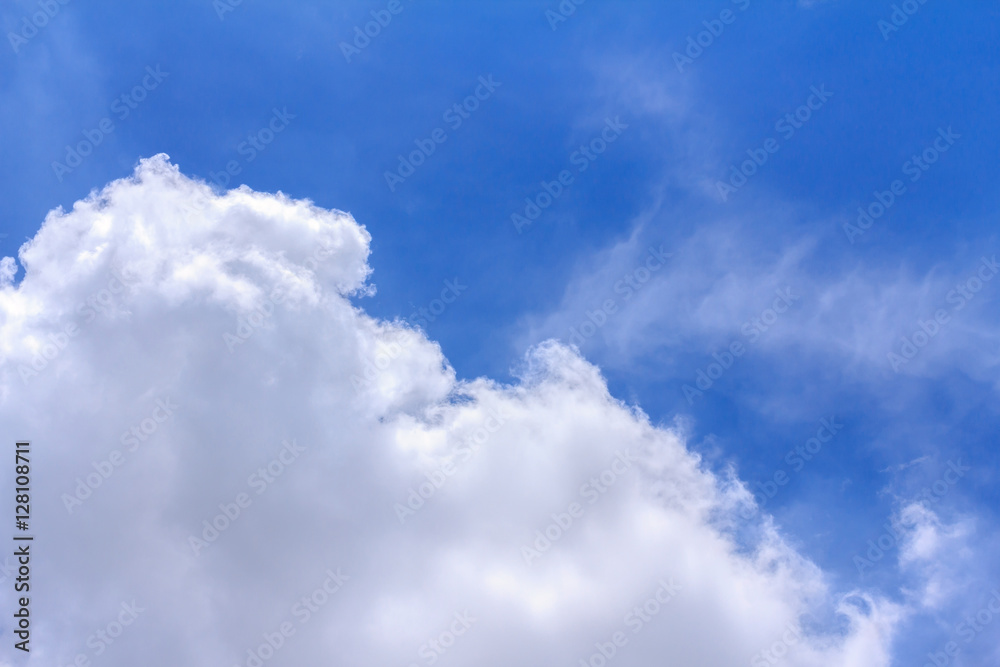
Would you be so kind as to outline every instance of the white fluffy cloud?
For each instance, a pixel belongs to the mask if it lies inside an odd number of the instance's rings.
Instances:
[[[412,665],[604,664],[631,665],[669,664],[728,665],[772,664],[859,667],[889,664],[894,631],[907,609],[861,592],[831,592],[820,570],[789,547],[768,521],[742,526],[736,510],[750,497],[737,480],[716,477],[687,449],[682,431],[654,427],[642,412],[611,397],[599,371],[565,346],[547,342],[528,353],[520,383],[505,387],[487,379],[459,383],[438,345],[402,324],[374,320],[348,299],[369,292],[368,233],[347,214],[243,188],[218,196],[158,155],[68,212],[54,211],[19,255],[26,274],[15,286],[9,261],[0,267],[0,415],[6,440],[31,438],[33,482],[33,665],[70,665],[81,655],[96,665],[295,665]],[[833,611],[844,617],[827,632],[806,631]],[[5,639],[4,662],[21,664]]]
[[[919,599],[920,606],[933,609],[953,600],[961,589],[969,586],[975,563],[975,554],[970,543],[975,533],[975,523],[971,518],[963,517],[950,524],[943,523],[939,516],[924,503],[912,502],[901,508],[894,522],[904,530],[900,530],[904,538],[900,547],[899,562],[902,570],[916,573],[921,588],[911,593]]]

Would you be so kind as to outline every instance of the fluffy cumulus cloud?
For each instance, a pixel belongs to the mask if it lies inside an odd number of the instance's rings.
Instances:
[[[52,211],[35,238],[20,248],[21,277],[7,259],[0,270],[0,402],[5,437],[32,440],[34,561],[31,606],[36,619],[29,665],[370,665],[649,664],[873,666],[890,664],[893,636],[908,609],[863,591],[832,591],[821,571],[789,546],[766,518],[749,525],[737,517],[751,497],[738,479],[716,476],[686,447],[684,430],[654,426],[642,411],[612,398],[599,371],[570,348],[549,341],[528,352],[516,384],[457,380],[439,346],[403,323],[375,320],[358,306],[370,292],[369,233],[348,214],[245,188],[217,194],[158,155],[71,209]],[[919,561],[932,547],[927,536],[916,536],[906,551]],[[2,662],[22,664],[5,643]]]

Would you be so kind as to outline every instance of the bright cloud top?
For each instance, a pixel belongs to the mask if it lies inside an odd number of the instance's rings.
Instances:
[[[530,351],[514,387],[482,379],[459,383],[437,344],[399,322],[376,321],[349,301],[370,292],[369,235],[349,214],[243,188],[220,194],[185,176],[162,155],[141,162],[132,178],[116,181],[66,212],[56,210],[19,254],[25,277],[16,286],[13,260],[1,264],[2,420],[13,434],[33,440],[38,547],[33,604],[38,617],[30,665],[276,665],[319,664],[362,665],[655,664],[870,666],[890,664],[892,638],[907,608],[861,592],[833,593],[818,568],[786,545],[768,521],[744,526],[738,511],[752,499],[740,482],[711,474],[687,448],[682,430],[653,426],[643,412],[612,398],[599,371],[571,349],[549,341]],[[907,558],[915,562],[932,552],[927,534],[908,541]]]

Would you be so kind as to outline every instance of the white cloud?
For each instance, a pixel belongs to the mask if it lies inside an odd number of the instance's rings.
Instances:
[[[794,241],[757,229],[751,215],[748,222],[712,218],[691,233],[664,243],[653,240],[646,219],[661,214],[647,211],[635,222],[630,236],[581,261],[556,309],[522,320],[516,339],[522,346],[551,336],[577,345],[609,367],[633,368],[642,360],[670,352],[657,370],[666,375],[677,371],[673,362],[683,354],[700,355],[708,362],[711,354],[739,341],[778,365],[827,364],[853,379],[880,386],[897,371],[902,376],[939,377],[957,370],[980,382],[995,383],[995,370],[1000,361],[996,353],[996,316],[989,306],[998,299],[1000,285],[993,280],[994,253],[985,249],[970,258],[957,258],[919,275],[904,259],[880,261],[876,264],[847,252],[831,260],[828,236],[815,229],[803,231]],[[753,322],[775,299],[776,290],[789,289],[798,299],[767,328]],[[581,343],[573,334],[610,298],[616,309]],[[641,276],[634,290],[627,279],[643,269],[651,247],[673,254],[663,267]],[[684,368],[682,378],[693,383],[692,371]],[[888,354],[897,354],[897,366]]]
[[[367,292],[369,234],[347,214],[243,188],[216,196],[160,156],[142,162],[133,178],[117,181],[67,212],[52,212],[35,238],[21,249],[24,280],[0,287],[0,415],[7,438],[32,439],[35,635],[29,665],[69,665],[79,653],[106,665],[241,665],[268,637],[281,648],[264,664],[430,664],[430,655],[455,665],[577,664],[623,633],[613,664],[759,665],[764,651],[781,651],[785,665],[888,666],[894,632],[906,608],[863,593],[844,597],[829,589],[822,572],[787,545],[767,520],[753,527],[750,545],[738,540],[736,510],[749,497],[737,480],[715,477],[686,446],[682,431],[653,427],[644,414],[612,398],[599,371],[568,348],[549,342],[530,351],[519,383],[457,382],[439,347],[418,332],[405,332],[398,348],[402,324],[375,321],[347,299]],[[845,616],[847,630],[806,636],[798,619],[835,608]],[[628,614],[654,597],[663,579],[680,587],[635,634]],[[113,630],[122,606],[133,602],[143,610],[110,644],[95,633]],[[401,523],[398,509],[414,491],[427,497]],[[356,386],[368,363],[381,365],[376,381]],[[523,546],[539,552],[527,564]]]
[[[523,319],[514,338],[523,346],[551,336],[568,341],[571,327],[578,327],[606,298],[616,298],[619,309],[581,349],[602,346],[598,358],[603,366],[632,369],[655,357],[659,373],[671,373],[676,356],[689,351],[706,356],[739,337],[740,327],[767,306],[774,289],[789,286],[804,299],[754,346],[770,353],[770,364],[801,368],[802,364],[824,363],[852,380],[879,386],[895,373],[888,353],[902,355],[903,339],[921,335],[921,321],[933,329],[935,313],[944,310],[947,320],[913,358],[895,366],[900,375],[939,379],[956,371],[998,389],[998,322],[993,305],[1000,298],[994,238],[981,238],[978,244],[957,245],[953,255],[920,267],[922,253],[890,232],[907,226],[881,218],[869,232],[886,231],[884,240],[850,241],[843,225],[855,222],[856,212],[816,208],[816,203],[764,190],[761,198],[746,191],[722,204],[715,184],[731,167],[735,148],[743,143],[713,110],[713,102],[700,91],[699,74],[661,67],[670,53],[646,61],[620,56],[596,59],[591,64],[603,103],[628,118],[643,119],[649,149],[663,158],[659,177],[652,178],[644,207],[630,220],[617,221],[626,234],[581,261],[557,308]],[[641,266],[649,247],[664,244],[673,261],[628,298],[614,290],[618,280]],[[815,9],[827,0],[799,0],[802,9]],[[691,194],[690,199],[664,196],[667,192]]]
[[[970,543],[975,532],[973,520],[964,517],[951,524],[944,524],[936,513],[923,503],[913,502],[901,508],[896,523],[903,528],[903,538],[899,554],[899,562],[902,570],[917,573],[921,588],[914,593],[921,605],[928,608],[937,609],[954,600],[957,594],[970,583],[970,567],[974,562],[974,555]]]

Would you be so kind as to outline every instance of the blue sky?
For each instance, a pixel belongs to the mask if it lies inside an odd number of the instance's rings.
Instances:
[[[890,32],[895,2],[751,0],[678,3],[586,1],[557,22],[558,2],[448,3],[399,0],[400,11],[364,47],[345,57],[344,47],[388,2],[180,2],[167,6],[69,1],[30,40],[9,40],[39,8],[38,2],[7,2],[0,14],[7,40],[0,57],[0,195],[4,203],[0,254],[13,256],[49,212],[130,173],[139,159],[165,152],[184,174],[211,181],[234,160],[240,172],[231,181],[348,212],[371,233],[373,296],[354,299],[370,314],[392,320],[432,306],[451,280],[467,287],[440,314],[421,323],[461,378],[515,379],[528,349],[549,338],[578,343],[583,356],[601,369],[614,396],[645,411],[655,424],[681,424],[707,466],[722,475],[730,466],[755,492],[782,470],[788,478],[764,504],[792,545],[826,571],[841,591],[863,586],[900,599],[915,574],[885,560],[860,574],[855,559],[897,514],[959,461],[970,469],[931,506],[942,526],[971,526],[961,548],[940,559],[947,599],[907,619],[892,664],[915,664],[946,641],[965,611],[979,608],[1000,583],[997,555],[1000,281],[983,280],[1000,248],[996,225],[1000,102],[996,4],[926,1]],[[832,417],[844,425],[800,470],[785,457]],[[745,351],[699,395],[684,393],[735,341]],[[512,220],[557,182],[564,169],[572,179],[529,225]],[[895,371],[889,356],[922,329],[935,331],[913,359]],[[404,180],[390,188],[385,177],[421,145],[435,148]],[[995,626],[962,654],[969,665],[997,653]],[[53,167],[89,135],[100,143],[68,173]],[[746,183],[723,200],[718,186],[755,155]],[[864,233],[857,232],[858,208],[893,201]],[[689,63],[676,59],[709,28],[718,31]],[[583,340],[569,341],[591,313],[602,324]],[[953,291],[980,276],[981,289],[960,297]],[[271,142],[251,151],[244,142],[262,131]],[[587,145],[604,147],[593,159],[579,157]],[[779,121],[799,109],[798,128]],[[670,257],[647,264],[651,248]],[[929,155],[926,171],[911,161]]]

